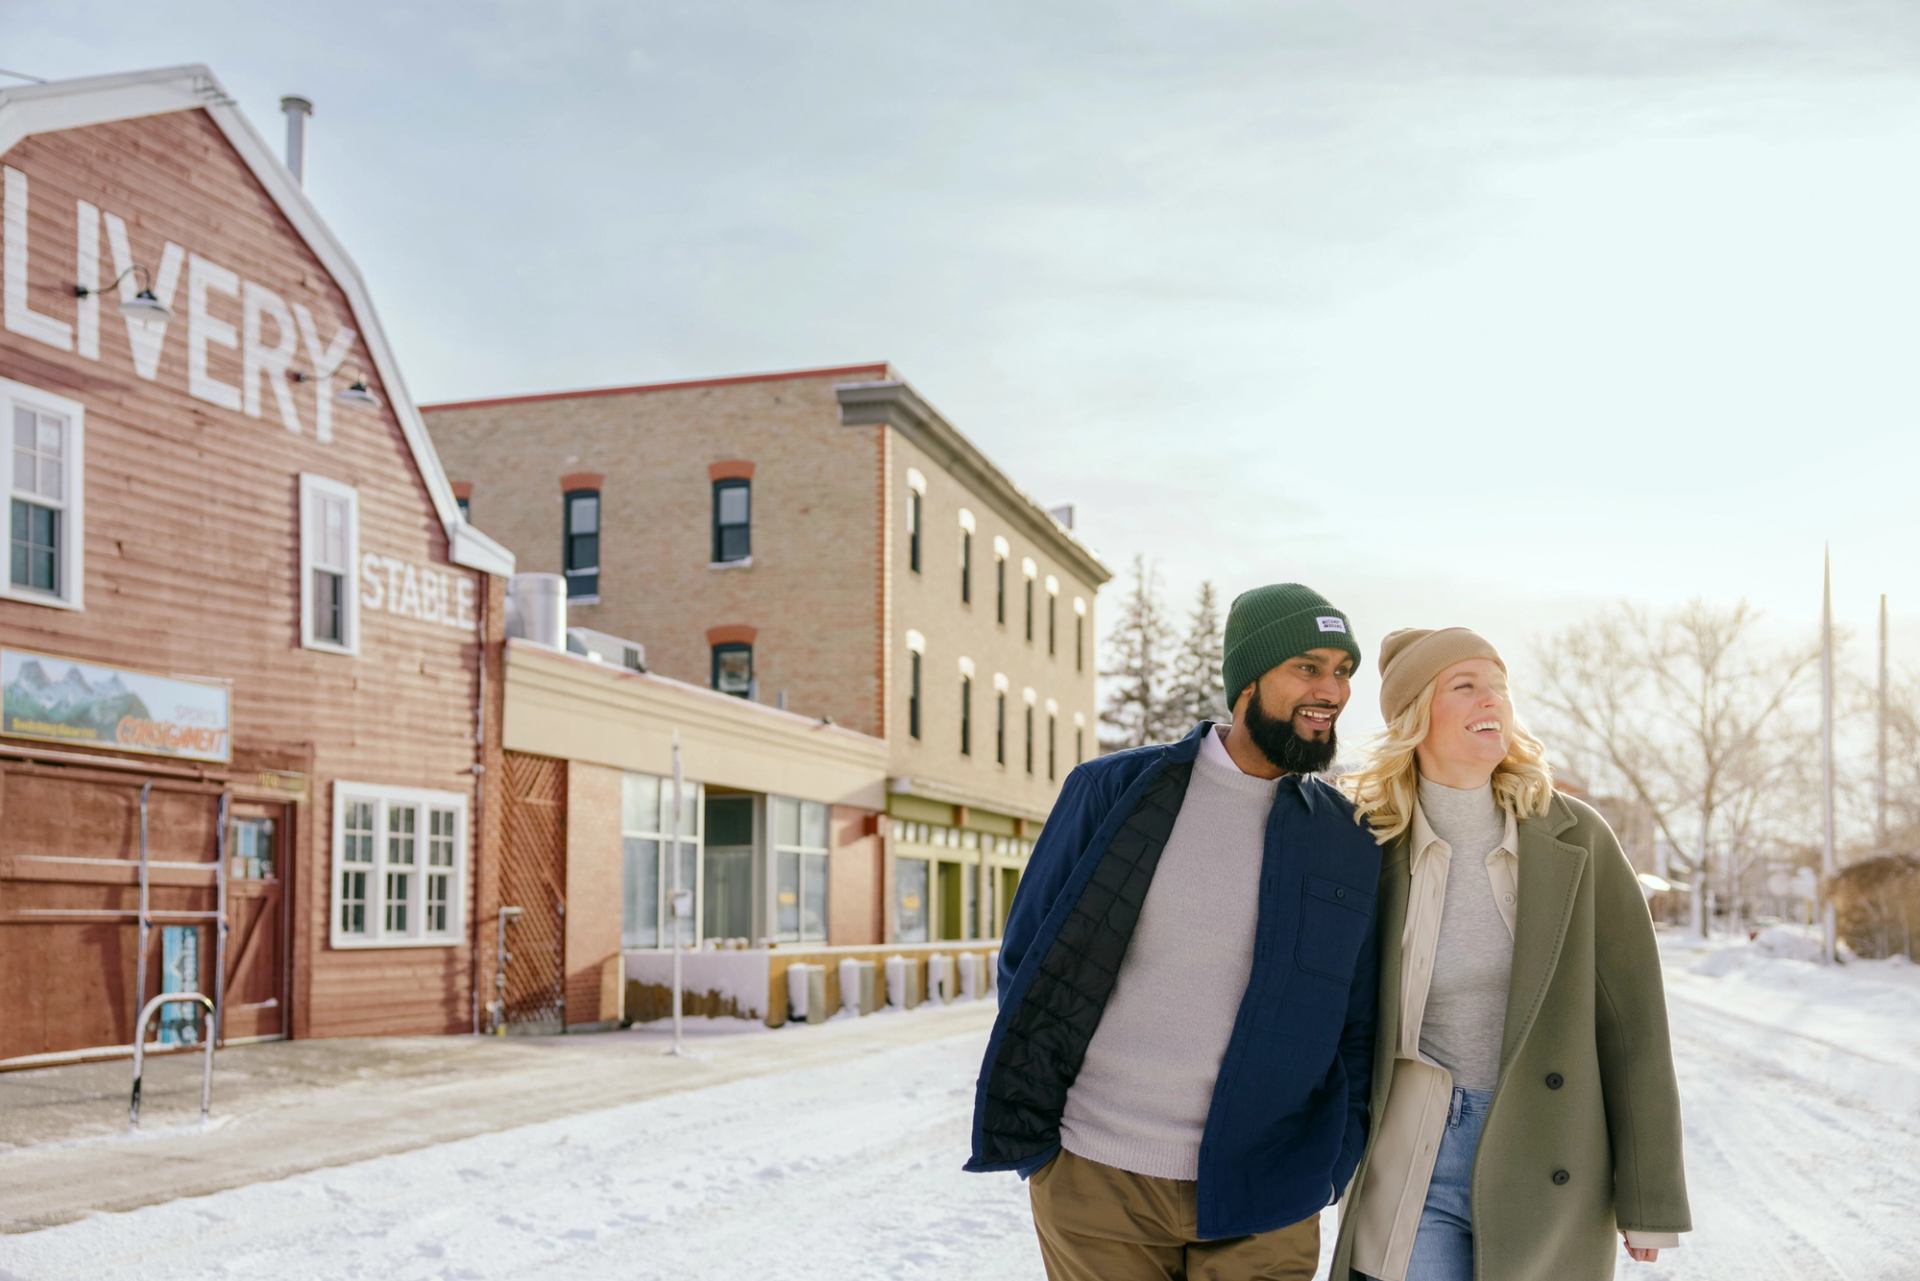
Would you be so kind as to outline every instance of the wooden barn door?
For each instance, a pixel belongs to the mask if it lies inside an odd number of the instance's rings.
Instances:
[[[284,890],[289,881],[286,806],[235,802],[228,829],[228,918],[231,924],[226,952],[227,961],[222,1028],[223,1041],[286,1037],[288,1030],[288,907]]]
[[[130,1045],[144,1000],[163,991],[214,992],[213,968],[218,940],[209,917],[216,907],[219,786],[155,777],[145,803],[150,874],[149,933],[144,967],[145,991],[137,989],[141,971],[139,870],[144,777],[115,771],[0,761],[0,1059]],[[196,1043],[204,1031],[192,1007],[171,1004],[155,1017],[146,1034],[165,1043]]]
[[[520,913],[505,922],[506,953],[503,1020],[508,1026],[530,1031],[561,1031],[564,1026],[564,964],[566,800],[566,766],[564,761],[510,752],[505,757],[507,798],[500,898],[502,908],[519,907]]]

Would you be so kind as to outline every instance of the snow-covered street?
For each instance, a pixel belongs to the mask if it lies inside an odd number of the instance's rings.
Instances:
[[[991,1011],[983,1004],[884,1017],[928,1019],[928,1038],[836,1065],[801,1067],[188,1199],[0,1239],[0,1275],[25,1281],[205,1278],[374,1278],[414,1281],[562,1278],[941,1278],[1039,1278],[1039,1262],[1018,1180],[961,1174],[974,1074]],[[1669,985],[1685,1103],[1696,1232],[1653,1267],[1622,1262],[1619,1275],[1655,1281],[1898,1281],[1920,1273],[1920,986],[1912,966],[1855,966],[1835,975],[1758,947],[1691,949],[1668,942]],[[843,1024],[772,1034],[782,1037],[836,1037]],[[699,1052],[730,1053],[719,1040]]]

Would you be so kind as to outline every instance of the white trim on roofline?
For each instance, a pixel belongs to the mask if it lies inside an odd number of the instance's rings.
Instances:
[[[511,552],[464,522],[419,412],[411,398],[359,270],[292,175],[206,65],[193,64],[153,70],[0,88],[0,156],[27,136],[187,110],[205,110],[304,241],[345,294],[356,325],[449,540],[449,553],[453,563],[493,575],[509,576],[515,567]]]

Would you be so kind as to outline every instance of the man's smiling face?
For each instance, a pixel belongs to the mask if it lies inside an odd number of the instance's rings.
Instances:
[[[1335,724],[1350,697],[1354,661],[1344,649],[1315,649],[1293,657],[1262,675],[1235,711],[1256,745],[1276,768],[1295,773],[1315,773],[1328,767],[1337,751]]]

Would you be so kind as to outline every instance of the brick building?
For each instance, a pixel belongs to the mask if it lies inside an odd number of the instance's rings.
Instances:
[[[1111,575],[1098,559],[883,363],[795,372],[487,399],[425,406],[426,423],[463,504],[516,555],[521,569],[565,575],[571,622],[644,643],[649,669],[854,730],[887,743],[884,849],[881,859],[882,932],[889,942],[995,936],[1028,849],[1068,769],[1096,749],[1094,595]]]

